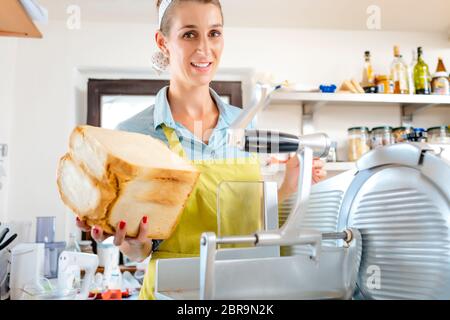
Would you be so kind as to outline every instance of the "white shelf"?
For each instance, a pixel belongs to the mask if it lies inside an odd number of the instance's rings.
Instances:
[[[316,102],[345,102],[368,103],[381,103],[390,104],[394,103],[407,104],[450,104],[450,96],[432,95],[384,94],[355,94],[333,93],[307,92],[286,91],[280,90],[272,93],[272,101],[293,101]]]
[[[356,165],[355,162],[327,162],[325,165],[325,169],[328,171],[345,171],[349,170],[356,169]]]
[[[303,108],[303,114],[306,116],[313,116],[315,110],[329,103],[336,105],[357,105],[361,106],[368,105],[383,105],[387,106],[395,104],[401,106],[404,119],[411,122],[413,114],[420,110],[429,108],[437,105],[442,106],[450,107],[450,96],[428,95],[372,94],[355,94],[333,93],[306,92],[286,91],[280,90],[273,93],[271,99],[271,103],[296,104],[300,104]]]

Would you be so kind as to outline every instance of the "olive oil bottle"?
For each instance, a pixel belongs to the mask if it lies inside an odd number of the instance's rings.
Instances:
[[[371,61],[371,55],[370,51],[365,51],[364,56],[365,59],[363,73],[362,82],[362,86],[365,87],[370,87],[375,85],[375,78]]]
[[[417,52],[417,57],[418,61],[414,68],[414,79],[416,94],[431,94],[431,77],[428,66],[425,62],[422,57],[423,53],[422,47],[418,47]]]

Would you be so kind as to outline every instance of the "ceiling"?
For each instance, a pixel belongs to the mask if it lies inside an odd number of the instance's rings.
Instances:
[[[381,30],[387,31],[450,32],[450,0],[299,0],[222,0],[226,26],[238,27],[277,28],[308,28],[358,30],[367,30],[368,6],[376,5],[380,8]],[[65,12],[70,5],[80,5],[82,21],[114,22],[123,23],[157,23],[155,6],[156,0],[39,0],[37,1],[49,10],[49,17],[53,20],[65,19],[69,15]]]

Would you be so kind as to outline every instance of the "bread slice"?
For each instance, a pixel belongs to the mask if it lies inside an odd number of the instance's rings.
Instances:
[[[358,93],[364,94],[365,92],[363,88],[362,87],[359,82],[354,79],[351,79],[351,82]]]
[[[349,80],[344,80],[340,88],[340,91],[348,91],[352,93],[358,93],[357,89],[354,86]]]
[[[149,232],[147,236],[154,239],[167,239],[174,230],[189,196],[193,190],[199,175],[198,170],[188,162],[171,151],[163,142],[146,135],[87,126],[79,126],[71,133],[68,154],[61,159],[58,172],[58,185],[62,200],[73,212],[81,217],[90,225],[99,225],[112,234],[121,220],[127,221],[127,235],[133,237],[137,235],[142,217],[149,216]]]
[[[74,162],[70,154],[66,154],[61,158],[58,170],[58,178],[57,182],[62,200],[82,219],[103,219],[106,215],[110,204],[116,197],[116,190],[110,185],[100,185],[99,181],[92,177],[80,166]]]

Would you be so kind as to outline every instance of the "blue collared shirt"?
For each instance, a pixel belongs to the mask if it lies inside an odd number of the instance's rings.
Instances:
[[[249,153],[241,151],[234,147],[227,146],[226,140],[227,130],[243,109],[241,109],[230,105],[224,102],[216,92],[210,88],[211,95],[219,109],[220,115],[216,127],[214,128],[207,144],[197,138],[194,134],[181,124],[174,120],[171,111],[167,97],[168,85],[159,91],[156,96],[155,104],[146,109],[134,116],[120,123],[116,128],[117,130],[134,132],[149,135],[164,142],[168,145],[168,141],[162,129],[163,124],[174,129],[185,151],[188,158],[192,160],[211,160],[235,158],[247,158]],[[247,129],[255,128],[252,122]]]

